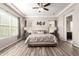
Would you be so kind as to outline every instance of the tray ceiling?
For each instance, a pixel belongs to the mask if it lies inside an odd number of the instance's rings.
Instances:
[[[15,6],[22,12],[27,16],[54,16],[61,12],[63,9],[69,5],[69,3],[50,3],[52,4],[46,7],[47,9],[48,7],[49,11],[41,10],[41,12],[37,12],[40,10],[38,9],[33,9],[33,7],[38,7],[38,4],[36,3],[14,3]]]

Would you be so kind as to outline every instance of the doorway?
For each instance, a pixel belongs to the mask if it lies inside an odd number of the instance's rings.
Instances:
[[[72,43],[72,33],[73,35],[72,30],[72,24],[73,26],[72,21],[73,16],[71,15],[70,15],[66,17],[66,38],[68,42]]]

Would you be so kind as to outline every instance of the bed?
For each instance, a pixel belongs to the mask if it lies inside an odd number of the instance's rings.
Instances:
[[[57,40],[56,36],[48,33],[44,34],[43,33],[37,34],[38,33],[34,33],[30,35],[29,35],[26,40],[25,43],[29,44],[27,45],[31,47],[44,46],[57,46],[58,43]]]

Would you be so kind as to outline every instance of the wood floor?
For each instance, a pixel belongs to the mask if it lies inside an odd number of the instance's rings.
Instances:
[[[61,41],[60,41],[58,46],[56,47],[28,47],[27,44],[24,43],[24,40],[21,41],[5,49],[0,52],[0,56],[78,56],[79,54],[79,49],[73,46],[69,43]]]

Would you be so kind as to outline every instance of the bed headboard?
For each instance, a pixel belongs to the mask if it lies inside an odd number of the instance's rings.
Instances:
[[[42,33],[43,34],[48,33],[48,30],[32,30],[32,33]]]

